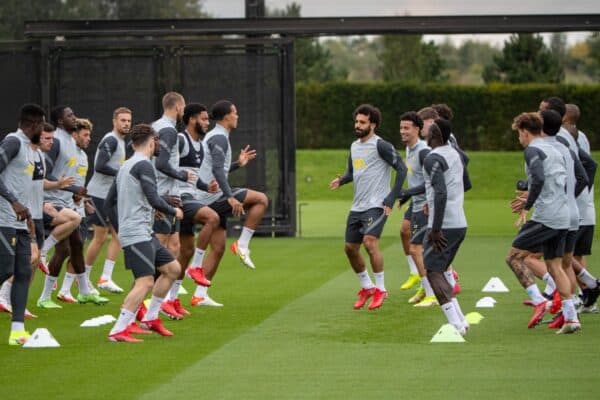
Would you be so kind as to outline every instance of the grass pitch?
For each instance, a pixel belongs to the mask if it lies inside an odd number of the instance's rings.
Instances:
[[[226,305],[222,309],[189,308],[190,295],[180,297],[193,315],[183,321],[165,321],[165,325],[176,334],[172,339],[146,335],[142,344],[109,343],[106,338],[111,325],[94,328],[79,328],[83,320],[105,314],[116,315],[125,295],[107,295],[112,300],[107,306],[67,305],[61,310],[41,310],[34,307],[43,281],[39,272],[31,291],[29,308],[40,317],[27,323],[28,330],[46,326],[63,346],[57,349],[22,349],[0,345],[0,378],[3,399],[95,399],[100,398],[129,399],[314,399],[414,398],[425,399],[531,399],[595,398],[597,375],[597,350],[600,343],[600,315],[582,315],[583,330],[576,335],[558,336],[543,326],[528,330],[526,326],[532,310],[520,304],[526,295],[503,261],[515,231],[511,225],[514,218],[504,207],[509,196],[491,200],[482,188],[467,196],[468,234],[455,262],[463,290],[459,297],[464,312],[474,311],[475,302],[485,295],[480,290],[491,276],[499,276],[511,292],[492,295],[498,302],[494,309],[478,309],[485,319],[470,330],[466,344],[429,344],[430,338],[446,320],[439,308],[415,309],[406,302],[413,292],[398,289],[409,272],[397,238],[402,213],[396,210],[388,222],[382,240],[386,269],[386,285],[390,295],[379,311],[352,310],[358,283],[343,254],[343,232],[350,203],[344,192],[330,194],[326,188],[328,171],[321,170],[312,182],[326,182],[312,195],[299,199],[310,204],[303,207],[303,237],[295,239],[253,239],[252,252],[257,269],[249,271],[227,252],[209,295]],[[114,279],[125,288],[132,278],[118,260]],[[9,316],[0,314],[0,325],[7,336]],[[590,257],[591,270],[598,275],[599,256]],[[183,284],[191,294],[193,283],[187,278]],[[512,188],[513,177],[497,179],[504,182]],[[97,278],[101,267],[99,260],[92,276]],[[600,252],[600,245],[594,243],[594,253]],[[305,164],[299,164],[299,180]]]

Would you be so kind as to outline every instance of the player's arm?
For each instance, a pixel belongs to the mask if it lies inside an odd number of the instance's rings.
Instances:
[[[544,172],[543,161],[547,156],[539,149],[532,147],[527,147],[524,152],[525,159],[530,175],[528,180],[529,184],[528,192],[528,196],[525,202],[523,209],[529,211],[541,193],[545,181]]]
[[[340,186],[348,183],[353,181],[353,166],[351,154],[349,154],[347,162],[347,167],[345,172],[343,176],[340,177],[339,184]]]
[[[116,180],[114,180],[110,187],[107,195],[104,202],[104,211],[105,215],[111,215],[112,212],[117,205],[117,193]]]
[[[590,155],[580,148],[579,147],[578,153],[580,161],[586,173],[588,180],[588,185],[591,190],[594,183],[596,173],[598,165],[593,159]]]
[[[161,147],[159,155],[155,160],[156,169],[170,177],[184,182],[188,180],[188,175],[187,171],[174,168],[169,162],[171,151],[174,146],[178,146],[178,134],[174,128],[163,128],[158,133]]]
[[[15,137],[9,136],[4,139],[0,144],[0,173],[4,171],[12,159],[16,157],[20,150],[20,143],[19,139]],[[9,202],[12,203],[19,201],[15,196],[7,187],[4,182],[0,176],[0,195]]]
[[[437,154],[433,154],[426,158],[424,165],[424,169],[430,177],[431,185],[433,189],[433,196],[434,212],[433,217],[432,230],[437,231],[441,231],[447,200],[447,188],[445,180],[444,173],[449,168],[444,158]]]
[[[108,136],[102,140],[98,147],[98,151],[94,167],[94,170],[105,175],[116,176],[119,170],[110,166],[109,167],[109,162],[118,147],[118,142],[116,138],[112,136]]]
[[[158,193],[156,182],[156,176],[152,165],[149,161],[145,160],[137,163],[130,171],[130,172],[140,183],[143,193],[152,207],[163,214],[172,215],[176,214],[175,208],[168,204]]]
[[[465,192],[469,191],[472,187],[472,182],[471,184],[470,178],[467,167],[469,162],[470,161],[468,156],[467,155],[460,147],[456,146],[455,149],[458,152],[463,165],[463,188]]]
[[[221,135],[217,135],[210,138],[207,143],[207,146],[212,158],[212,171],[213,175],[224,195],[228,198],[234,197],[233,196],[232,190],[229,184],[224,170],[225,160],[225,155],[228,149],[229,145],[227,138]]]
[[[574,162],[574,170],[576,182],[575,185],[575,197],[578,197],[585,188],[589,186],[588,176],[583,166],[581,161],[580,161],[572,150],[569,150],[571,157]]]
[[[399,198],[401,193],[403,184],[407,174],[407,168],[403,161],[392,144],[383,140],[379,140],[377,143],[377,149],[380,157],[390,165],[396,172],[395,182],[390,192],[383,201],[384,205],[388,207],[392,207],[396,199]]]
[[[415,186],[409,188],[401,190],[400,197],[399,195],[400,204],[404,204],[413,196],[425,193],[426,189],[425,188],[425,184],[421,184],[423,185]],[[418,155],[419,159],[419,164],[424,166],[425,159],[431,150],[429,148],[425,148],[420,151]]]

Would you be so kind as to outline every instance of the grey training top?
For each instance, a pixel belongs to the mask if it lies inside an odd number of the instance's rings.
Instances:
[[[187,181],[187,172],[183,170],[178,169],[179,163],[178,134],[176,128],[176,121],[164,115],[152,124],[152,128],[158,133],[161,149],[158,157],[153,160],[157,171],[158,185],[159,194],[179,195],[179,190],[178,181]]]
[[[113,131],[106,133],[99,144],[94,159],[94,172],[87,186],[88,191],[88,195],[102,199],[105,199],[119,169],[125,160],[125,143],[123,138]]]
[[[152,237],[152,228],[154,220],[154,209],[171,216],[175,214],[175,209],[168,204],[159,195],[157,191],[157,181],[155,169],[152,163],[144,154],[137,152],[125,162],[119,171],[116,178],[118,221],[119,230],[118,235],[123,247],[142,242],[150,241]]]
[[[341,179],[340,184],[344,184],[353,181],[354,196],[351,211],[362,212],[374,208],[392,207],[394,202],[399,196],[406,175],[407,169],[401,158],[392,144],[384,140],[376,135],[363,142],[358,138],[351,146],[347,171]],[[396,169],[396,178],[393,188],[390,188],[390,182],[392,169]]]
[[[458,151],[449,143],[431,150],[425,159],[423,167],[427,202],[429,210],[428,217],[428,228],[436,230],[466,228],[467,223],[464,211],[464,184],[463,177],[464,171],[463,162]]]
[[[77,158],[77,173],[75,176],[75,184],[78,186],[85,186],[85,182],[89,166],[88,157],[85,151],[78,147]],[[85,217],[85,211],[84,202],[82,198],[79,204],[75,206],[75,210],[83,217]]]
[[[580,222],[582,226],[588,226],[595,225],[596,221],[596,216],[594,200],[593,182],[589,182],[589,187],[584,189],[582,193],[576,198],[580,213]],[[585,134],[580,130],[578,134],[577,143],[581,150],[590,155],[591,148],[588,140]]]
[[[74,140],[71,135],[61,128],[56,128],[53,145],[50,151],[46,153],[46,163],[48,170],[48,174],[58,179],[63,176],[72,177],[76,177],[77,173],[77,168],[78,148]],[[58,189],[45,191],[45,201],[51,203],[56,206],[64,207],[74,209],[74,204],[71,189],[68,188],[64,190]]]
[[[408,188],[418,187],[424,185],[423,166],[423,161],[431,149],[424,140],[418,140],[416,144],[412,148],[407,146],[406,149],[406,160],[408,184]],[[425,193],[412,196],[412,211],[417,213],[421,211],[426,201],[426,197]]]
[[[25,206],[29,206],[33,183],[32,177],[34,172],[35,151],[31,147],[29,138],[19,129],[14,135],[10,135],[0,142],[0,227],[6,227],[24,230],[27,229],[26,221],[17,221],[16,214],[12,208],[11,203],[18,201]]]
[[[534,209],[531,219],[553,229],[562,230],[568,229],[570,225],[570,216],[566,191],[567,171],[566,163],[563,157],[548,141],[541,138],[536,138],[526,147],[524,153],[528,178],[528,196],[525,206],[525,210]]]
[[[179,166],[186,171],[193,172],[198,178],[195,184],[187,182],[179,182],[179,190],[181,194],[191,195],[193,198],[198,199],[200,191],[207,191],[207,186],[200,177],[200,168],[202,164],[204,156],[202,141],[195,141],[187,131],[185,131],[179,134],[178,142],[180,158]]]

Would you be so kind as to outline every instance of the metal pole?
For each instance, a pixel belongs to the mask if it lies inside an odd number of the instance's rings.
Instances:
[[[302,208],[303,206],[307,206],[310,204],[308,203],[299,203],[298,206],[298,234],[301,239],[302,235]]]

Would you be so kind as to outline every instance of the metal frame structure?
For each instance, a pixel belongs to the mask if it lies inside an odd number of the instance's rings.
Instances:
[[[298,18],[212,19],[144,20],[99,20],[26,22],[25,35],[30,38],[37,38],[61,36],[66,38],[111,36],[126,37],[153,36],[218,35],[264,35],[303,36],[375,34],[454,34],[477,33],[510,33],[592,31],[600,30],[600,14],[591,14],[585,15],[574,14],[570,15],[487,15],[364,17]]]

